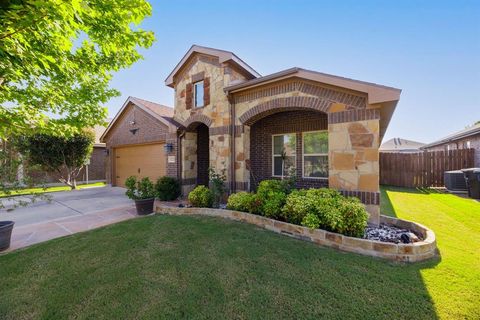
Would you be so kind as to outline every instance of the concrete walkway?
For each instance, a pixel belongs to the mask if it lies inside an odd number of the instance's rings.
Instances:
[[[52,239],[92,229],[137,217],[134,203],[125,196],[125,188],[100,187],[66,192],[51,193],[52,201],[38,201],[26,207],[21,207],[9,212],[0,212],[0,220],[14,220],[15,224],[12,234],[11,247],[7,251],[14,250]]]
[[[56,238],[74,234],[79,232],[86,231],[137,217],[134,205],[132,205],[98,211],[82,215],[60,218],[43,222],[13,228],[11,245],[7,252]]]

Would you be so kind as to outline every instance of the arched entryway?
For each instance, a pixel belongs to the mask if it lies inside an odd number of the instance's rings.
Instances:
[[[259,182],[266,179],[276,178],[281,179],[287,176],[295,175],[297,182],[297,186],[303,188],[328,186],[328,118],[326,113],[303,108],[289,108],[272,113],[271,111],[257,115],[255,120],[250,123],[250,180],[252,189],[255,189]]]
[[[210,137],[209,126],[202,121],[191,121],[186,128],[185,133],[182,138],[182,178],[184,185],[192,187],[196,185],[203,185],[208,186],[209,182],[209,175],[208,171],[210,164]]]
[[[196,185],[203,185],[208,186],[209,182],[209,174],[208,172],[210,160],[209,159],[209,128],[205,124],[201,123],[196,126],[197,142],[197,178]]]

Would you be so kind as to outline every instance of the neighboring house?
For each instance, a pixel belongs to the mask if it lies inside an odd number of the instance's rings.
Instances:
[[[100,140],[106,143],[109,155],[107,180],[114,185],[123,185],[127,175],[148,176],[155,179],[159,176],[167,175],[179,178],[185,193],[193,189],[195,185],[208,184],[208,167],[218,172],[226,170],[228,191],[253,190],[261,180],[272,178],[280,179],[290,171],[296,176],[298,187],[333,187],[350,196],[356,196],[366,205],[373,222],[379,221],[379,145],[398,102],[401,90],[380,85],[297,68],[292,68],[263,77],[232,52],[193,45],[166,79],[165,84],[174,89],[175,109],[173,109],[133,97],[129,97]]]
[[[480,123],[477,124],[447,136],[439,140],[425,145],[421,148],[422,150],[435,151],[443,150],[448,151],[448,150],[467,149],[471,148],[475,149],[474,158],[475,167],[480,167]]]
[[[106,144],[100,142],[100,138],[106,127],[98,125],[94,127],[95,136],[95,140],[92,153],[89,162],[80,172],[77,179],[77,183],[89,182],[106,181]],[[41,184],[45,183],[49,184],[60,183],[59,181],[60,175],[56,173],[49,173],[42,171],[35,171],[28,173],[35,183]],[[106,120],[110,122],[110,119]]]
[[[420,148],[426,144],[422,143],[405,139],[399,138],[392,138],[381,145],[379,149],[380,152],[389,152],[393,153],[397,152],[402,153],[413,153],[421,151]]]

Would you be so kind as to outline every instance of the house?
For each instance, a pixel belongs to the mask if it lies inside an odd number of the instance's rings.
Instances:
[[[332,187],[349,196],[356,196],[365,204],[373,222],[379,223],[379,146],[399,99],[401,90],[380,85],[293,67],[264,77],[232,52],[193,45],[164,81],[166,85],[174,89],[175,105],[173,109],[137,98],[129,97],[101,138],[106,144],[109,156],[107,163],[107,182],[121,186],[129,175],[156,177],[166,175],[179,178],[185,194],[199,184],[208,185],[208,168],[212,168],[218,172],[225,170],[229,191],[252,190],[264,179],[281,178],[288,174],[296,175],[298,187]]]
[[[380,152],[388,152],[392,153],[396,152],[403,153],[413,153],[421,151],[420,148],[426,144],[414,141],[401,138],[392,138],[381,145],[379,149]]]
[[[480,122],[474,125],[452,134],[434,142],[425,145],[420,149],[430,151],[436,151],[445,150],[445,151],[461,149],[468,149],[472,148],[475,149],[474,156],[474,163],[475,167],[480,167]]]

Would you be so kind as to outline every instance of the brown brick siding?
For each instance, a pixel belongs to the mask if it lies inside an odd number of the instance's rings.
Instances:
[[[251,186],[253,190],[260,181],[272,178],[272,135],[286,133],[296,133],[297,139],[297,156],[296,160],[297,168],[296,172],[297,178],[297,187],[303,188],[328,186],[328,179],[302,178],[302,132],[320,130],[327,130],[328,126],[326,114],[312,111],[292,111],[278,113],[262,119],[251,126],[250,137],[250,160]]]
[[[167,126],[131,103],[118,119],[105,138],[106,145],[109,150],[109,154],[106,163],[106,177],[107,183],[112,183],[112,172],[114,167],[113,160],[113,148],[122,146],[151,143],[171,141],[172,136]],[[169,165],[167,160],[167,174],[173,176],[177,176],[178,168],[177,164]],[[138,129],[134,134],[130,131],[133,129]],[[130,124],[134,121],[134,125]]]
[[[272,86],[241,94],[235,95],[235,102],[239,103],[276,95],[296,91],[316,96],[331,103],[332,102],[344,103],[350,108],[366,108],[366,97],[363,95],[356,95],[349,93],[343,92],[301,81],[288,81],[290,82],[285,82]]]
[[[351,110],[340,112],[333,113],[329,113],[328,118],[328,122],[331,124],[349,122],[380,119],[380,111],[377,109],[366,109],[362,110]]]
[[[244,124],[251,125],[257,121],[257,120],[269,115],[277,113],[281,111],[292,111],[296,110],[300,111],[305,109],[316,110],[322,112],[327,112],[331,104],[329,101],[322,99],[311,97],[303,97],[297,96],[295,97],[277,98],[258,105],[250,109],[239,117],[240,122]]]
[[[380,203],[380,193],[378,192],[355,191],[340,190],[339,190],[344,196],[349,197],[356,197],[360,199],[360,201],[366,205],[379,205]]]
[[[183,124],[184,127],[188,129],[191,125],[198,122],[201,123],[205,124],[208,127],[210,127],[212,123],[212,121],[208,116],[201,114],[194,114],[188,118]]]

